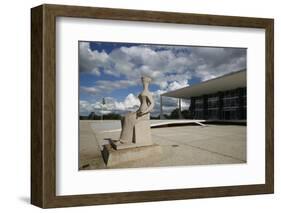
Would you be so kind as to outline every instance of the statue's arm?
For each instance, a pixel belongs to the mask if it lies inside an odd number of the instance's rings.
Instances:
[[[149,103],[150,103],[146,110],[143,112],[141,113],[145,114],[151,112],[154,107],[155,103],[152,97],[152,95],[148,95],[147,98]]]

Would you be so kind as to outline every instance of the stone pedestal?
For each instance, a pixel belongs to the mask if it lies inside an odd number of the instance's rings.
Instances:
[[[111,144],[106,144],[108,145],[104,145],[102,152],[103,158],[107,166],[108,167],[112,167],[136,161],[143,160],[141,159],[153,158],[156,156],[161,156],[162,150],[160,146],[156,144],[149,145],[145,146],[136,147],[136,146],[132,147],[128,146],[127,148],[119,149],[117,149],[113,148]]]

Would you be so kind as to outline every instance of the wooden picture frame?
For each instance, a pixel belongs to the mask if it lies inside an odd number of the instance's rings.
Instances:
[[[256,18],[193,14],[149,11],[119,9],[99,8],[74,6],[54,5],[42,5],[31,9],[31,115],[31,204],[44,208],[92,205],[157,201],[213,197],[247,195],[273,193],[274,189],[274,72],[274,23],[273,19]],[[88,18],[118,20],[169,23],[202,25],[256,28],[265,29],[266,41],[266,121],[265,154],[266,158],[265,179],[265,184],[251,185],[241,185],[201,188],[148,191],[140,191],[116,193],[111,193],[59,196],[56,195],[56,78],[56,39],[56,17]]]

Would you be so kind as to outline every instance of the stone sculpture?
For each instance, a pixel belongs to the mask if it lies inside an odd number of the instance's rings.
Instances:
[[[152,95],[149,90],[149,83],[151,82],[151,78],[144,76],[141,78],[143,86],[143,90],[138,97],[140,101],[140,105],[139,109],[135,112],[131,112],[126,115],[121,121],[122,130],[120,136],[120,140],[112,145],[116,149],[121,149],[135,147],[151,145],[152,143],[151,139],[150,120],[150,113],[154,106],[154,101]]]
[[[119,140],[110,140],[110,144],[103,145],[102,155],[105,163],[108,168],[112,168],[120,166],[129,165],[134,162],[141,161],[147,159],[152,162],[157,161],[161,158],[162,154],[162,150],[160,145],[153,143],[151,138],[150,119],[150,113],[154,106],[154,101],[151,93],[148,88],[151,81],[150,77],[142,77],[143,90],[138,97],[140,101],[140,105],[139,109],[135,112],[131,112],[126,115],[121,121],[122,129]]]

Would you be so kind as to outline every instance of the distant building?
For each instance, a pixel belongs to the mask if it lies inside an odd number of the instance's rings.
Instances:
[[[247,108],[247,101],[246,70],[240,70],[242,71],[233,72],[217,78],[202,82],[198,84],[161,94],[161,102],[160,118],[163,118],[162,101],[162,96],[177,98],[179,99],[179,111],[181,111],[181,99],[190,99],[190,105],[189,110],[191,115],[193,119],[218,120],[246,120]]]

